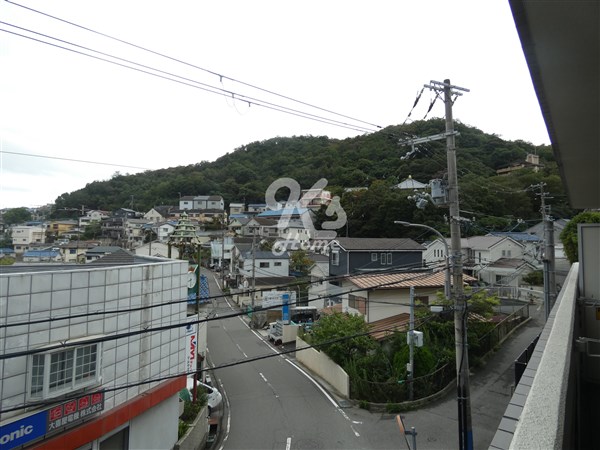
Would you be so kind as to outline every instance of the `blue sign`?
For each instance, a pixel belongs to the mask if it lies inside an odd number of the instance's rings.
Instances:
[[[44,435],[47,431],[47,425],[48,409],[5,425],[0,426],[0,446],[3,450],[7,450],[19,447]]]
[[[282,310],[282,320],[285,322],[289,322],[290,318],[289,309],[289,302],[290,294],[288,293],[284,293],[286,294],[282,294],[282,299],[283,303]]]
[[[201,303],[208,302],[210,296],[208,280],[206,276],[201,274],[200,279],[200,301]]]

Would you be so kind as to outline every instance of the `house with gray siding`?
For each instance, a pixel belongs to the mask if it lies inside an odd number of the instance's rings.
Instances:
[[[341,237],[332,241],[330,245],[329,264],[329,276],[334,276],[394,269],[412,269],[422,267],[422,256],[425,248],[412,239],[406,238],[347,238]]]

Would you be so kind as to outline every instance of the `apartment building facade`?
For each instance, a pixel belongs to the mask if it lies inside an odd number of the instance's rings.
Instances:
[[[65,265],[49,270],[33,266],[13,267],[0,274],[0,334],[0,441],[2,449],[21,448],[75,448],[91,450],[109,448],[172,448],[177,441],[179,408],[178,393],[185,385],[186,357],[185,340],[186,304],[186,297],[187,262],[137,256],[132,264],[108,265],[98,262],[76,268]]]

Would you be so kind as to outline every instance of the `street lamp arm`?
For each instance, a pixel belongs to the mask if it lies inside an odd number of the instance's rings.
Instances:
[[[450,299],[450,280],[449,251],[449,247],[447,242],[443,235],[439,231],[434,228],[424,224],[417,224],[404,221],[394,221],[395,224],[399,224],[404,226],[413,227],[417,227],[424,228],[432,232],[438,236],[444,246],[446,256],[445,257],[445,268],[446,276],[444,289],[444,293],[447,300]]]

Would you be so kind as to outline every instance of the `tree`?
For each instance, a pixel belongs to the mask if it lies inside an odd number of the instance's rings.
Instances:
[[[600,212],[594,212],[590,211],[581,213],[572,218],[564,228],[560,235],[560,238],[563,244],[565,253],[570,263],[578,262],[578,235],[577,224],[582,223],[600,223]]]
[[[82,238],[86,240],[94,239],[98,238],[96,237],[101,234],[101,226],[99,222],[92,222],[86,226],[82,236]]]
[[[308,256],[306,251],[302,250],[297,250],[290,253],[290,271],[299,273],[302,276],[306,276],[309,270],[313,263],[311,259]]]
[[[322,316],[317,324],[313,327],[310,340],[311,344],[315,345],[318,349],[322,349],[332,360],[342,367],[351,359],[356,356],[364,356],[368,351],[376,348],[378,343],[368,334],[369,328],[362,316],[352,315],[337,312],[330,315]]]
[[[23,207],[18,208],[13,208],[6,211],[2,216],[3,219],[6,225],[14,225],[22,223],[31,220],[32,216],[28,209]]]

